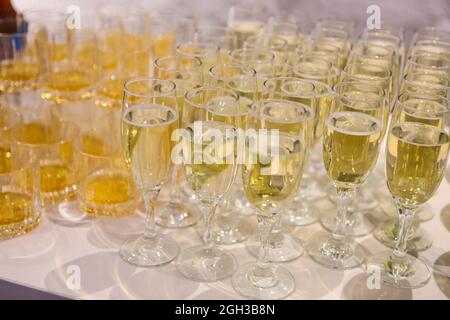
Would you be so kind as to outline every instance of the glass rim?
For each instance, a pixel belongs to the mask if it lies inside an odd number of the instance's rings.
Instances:
[[[276,26],[291,27],[295,31],[292,33],[286,33],[282,32],[280,33],[279,34],[286,35],[292,35],[298,36],[298,31],[299,33],[300,28],[297,24],[291,21],[287,21],[281,20],[282,21],[273,20],[269,22],[266,27],[272,28]],[[271,33],[277,34],[279,33],[277,32],[274,32],[273,28],[270,32]]]
[[[347,41],[351,38],[348,32],[342,29],[334,27],[324,27],[316,26],[311,32],[311,37],[314,39],[327,38],[338,39]]]
[[[450,78],[448,78],[447,83],[447,85],[438,83],[424,81],[422,80],[416,80],[409,78],[411,76],[419,73],[416,71],[412,72],[410,72],[405,74],[402,78],[403,82],[405,82],[411,84],[417,84],[420,86],[429,86],[430,88],[437,89],[441,89],[445,90],[446,89],[450,89]],[[443,72],[444,76],[446,74],[445,70],[439,70],[428,68],[424,68],[426,72],[424,73],[426,74],[430,74],[433,72]]]
[[[182,56],[202,58],[209,56],[212,53],[208,50],[213,49],[214,54],[218,54],[220,50],[219,46],[213,43],[208,42],[192,41],[188,41],[177,45],[176,50],[177,54],[181,55]],[[190,44],[193,48],[197,48],[201,47],[200,49],[206,52],[199,54],[195,53],[183,52],[183,48],[189,48]]]
[[[364,83],[358,80],[359,81],[346,81],[335,84],[332,88],[332,89],[336,96],[340,97],[344,95],[341,93],[336,89],[343,87],[348,86],[362,86],[372,88],[374,88],[368,84],[364,84]],[[358,101],[363,102],[367,101],[384,100],[386,97],[386,92],[383,88],[379,87],[378,90],[377,98],[371,99],[365,99],[367,98],[359,99],[350,99],[353,101]]]
[[[272,63],[275,59],[275,54],[270,50],[262,48],[240,48],[242,49],[237,49],[230,51],[229,56],[230,60],[233,62],[244,63],[248,62],[258,64],[268,63]],[[253,58],[251,59],[243,59],[242,55],[246,55],[251,57],[252,55],[259,56],[257,55],[262,54],[262,56],[268,57],[271,59],[263,59],[265,60]]]
[[[450,106],[448,98],[442,97],[447,103],[447,105],[445,105],[435,100],[429,99],[425,96],[420,96],[410,99],[404,100],[406,101],[401,101],[400,98],[404,93],[400,94],[397,98],[396,96],[395,103],[396,107],[398,103],[399,107],[403,108],[414,101],[425,101],[428,103],[439,105],[444,107],[445,111],[438,112],[443,114],[444,115],[450,114]],[[409,110],[414,108],[410,107]]]
[[[265,117],[255,110],[259,109],[261,105],[266,104],[272,103],[279,104],[287,104],[292,106],[299,110],[304,110],[306,114],[303,114],[290,120],[284,121],[279,120],[271,122],[282,123],[297,123],[300,121],[306,121],[310,120],[314,118],[314,110],[310,107],[305,104],[298,102],[282,99],[260,99],[262,100],[254,101],[251,106],[248,110],[248,115],[252,117],[264,120],[268,119],[268,117]]]
[[[160,104],[153,103],[151,104],[139,105],[135,105],[124,109],[121,116],[121,120],[131,125],[135,126],[148,128],[153,127],[161,127],[169,125],[178,121],[178,114],[176,110],[170,107]],[[126,119],[125,116],[129,113],[136,110],[141,110],[143,109],[162,109],[167,111],[173,114],[173,118],[168,121],[153,123],[145,124],[139,123]]]
[[[80,129],[78,125],[76,125],[73,121],[65,120],[58,119],[57,122],[64,125],[68,126],[71,130],[70,139],[60,137],[56,140],[52,140],[48,143],[29,143],[21,140],[17,138],[17,130],[19,130],[22,125],[26,125],[26,123],[20,122],[14,127],[11,129],[14,130],[12,134],[12,144],[17,144],[26,146],[31,149],[46,148],[51,148],[57,145],[60,145],[64,143],[72,141],[76,141],[77,137],[80,133]]]
[[[418,92],[418,93],[406,91],[399,93],[395,98],[395,103],[399,103],[401,104],[407,102],[405,101],[414,100],[423,100],[432,101],[436,102],[437,101],[432,99],[436,98],[442,101],[446,101],[447,108],[448,108],[450,113],[450,99],[447,98],[443,96],[427,93]],[[415,96],[411,99],[409,99],[402,101],[401,98],[406,96],[408,95]],[[443,104],[438,102],[438,103],[443,105]]]
[[[359,61],[352,61],[346,65],[342,71],[343,72],[347,74],[348,74],[348,68],[349,68],[355,65],[369,66],[377,68],[379,68],[380,71],[385,74],[383,77],[379,76],[370,76],[370,79],[366,79],[369,80],[388,80],[392,78],[393,74],[392,70],[387,69],[377,65],[373,65]],[[348,75],[351,76],[355,76],[353,75]]]
[[[446,137],[447,135],[448,140],[447,142],[439,143],[420,143],[412,141],[408,141],[403,138],[401,138],[397,136],[395,136],[396,138],[405,142],[409,144],[411,144],[419,146],[438,146],[448,144],[450,143],[450,136],[448,132],[444,129],[428,124],[416,122],[398,122],[394,124],[393,124],[389,130],[388,140],[392,134],[392,130],[397,127],[405,126],[418,127],[424,127],[433,131],[438,131],[441,133],[445,134]]]
[[[137,97],[146,98],[156,97],[163,96],[170,96],[173,94],[174,100],[175,98],[176,83],[171,80],[167,80],[153,77],[136,77],[125,82],[123,86],[123,89],[124,93],[128,94],[128,95]],[[171,89],[167,94],[145,94],[134,92],[129,88],[129,86],[135,83],[139,83],[142,82],[146,82],[165,83],[168,85],[170,85]]]
[[[227,97],[233,97],[236,103],[239,103],[239,96],[234,90],[227,88],[220,87],[214,86],[202,86],[204,87],[194,88],[186,91],[184,95],[185,101],[185,103],[189,103],[192,106],[196,108],[208,111],[207,103],[198,103],[194,102],[192,98],[199,94],[201,92],[217,92],[219,91],[223,93],[224,92],[228,93]]]
[[[336,112],[332,112],[327,118],[325,122],[326,127],[331,127],[335,130],[341,133],[355,135],[360,136],[364,136],[373,134],[379,132],[381,133],[383,129],[383,124],[381,120],[371,115],[362,112],[348,111],[340,111]],[[358,131],[350,131],[343,130],[335,126],[330,123],[332,117],[349,115],[347,114],[353,115],[360,118],[369,118],[376,123],[377,123],[377,130],[368,131],[364,132]]]
[[[248,47],[250,49],[265,49],[273,51],[280,50],[288,50],[288,44],[287,40],[283,38],[283,37],[273,33],[263,33],[261,34],[252,35],[246,38],[244,42],[244,47]],[[268,44],[266,45],[259,45],[256,41],[261,40],[267,40]],[[271,40],[276,40],[273,44]]]
[[[244,76],[250,78],[256,77],[256,71],[252,68],[248,66],[235,62],[231,62],[233,63],[221,63],[213,65],[208,71],[208,75],[212,77],[213,79],[218,80],[224,81],[225,77],[215,74],[214,71],[216,68],[223,67],[228,67],[232,68],[239,69],[244,73],[246,73],[238,76]]]
[[[179,57],[176,55],[169,55],[165,56],[159,57],[153,60],[153,64],[157,69],[165,71],[174,72],[181,72],[185,70],[180,71],[180,69],[176,68],[176,66],[173,68],[165,68],[159,64],[163,61],[170,61],[173,59],[174,62],[178,62]],[[192,63],[193,62],[195,61],[196,66],[194,67],[197,69],[201,69],[203,63],[202,62],[199,58],[186,56],[187,57],[183,57],[183,59],[190,59]],[[186,72],[190,72],[187,69]]]

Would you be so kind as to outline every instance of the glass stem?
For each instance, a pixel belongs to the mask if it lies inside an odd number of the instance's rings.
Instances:
[[[416,210],[407,209],[402,207],[397,208],[399,215],[399,225],[397,241],[396,242],[393,253],[395,258],[399,260],[403,260],[407,253],[408,236],[409,236],[412,225],[413,219]]]
[[[216,213],[219,201],[220,200],[214,200],[213,202],[203,208],[204,223],[203,244],[204,248],[206,249],[210,249],[214,247],[214,243],[212,235],[212,227],[213,223]]]
[[[277,219],[276,215],[269,216],[261,214],[258,214],[257,217],[258,222],[258,226],[260,234],[261,247],[259,255],[258,264],[259,269],[263,270],[268,268],[269,261],[270,239],[271,234],[276,223]]]
[[[159,194],[160,189],[155,190],[150,190],[152,191],[144,190],[143,195],[145,210],[145,223],[144,238],[154,238],[157,234],[155,222],[154,213],[156,205],[156,200]]]
[[[349,209],[351,205],[353,205],[355,193],[355,188],[348,188],[336,187],[337,195],[337,200],[336,198],[337,206],[337,215],[335,228],[332,234],[333,239],[339,242],[343,242],[348,240],[351,235],[351,229],[348,223]]]
[[[172,170],[171,182],[172,186],[169,197],[170,197],[170,202],[175,203],[179,203],[181,202],[180,198],[181,190],[180,192],[179,182],[180,166],[175,164]]]

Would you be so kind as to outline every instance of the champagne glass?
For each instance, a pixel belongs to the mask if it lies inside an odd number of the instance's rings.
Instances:
[[[281,76],[283,72],[283,66],[284,62],[288,56],[288,43],[283,37],[272,34],[266,33],[256,35],[252,36],[249,36],[244,43],[244,49],[263,49],[270,50],[275,56],[274,65],[275,63],[275,75]]]
[[[265,83],[265,89],[268,96],[302,103],[309,106],[313,111],[314,115],[314,119],[310,134],[311,136],[310,142],[311,142],[310,150],[311,152],[321,139],[323,133],[325,120],[329,114],[333,96],[333,92],[329,86],[322,82],[289,77],[268,79]],[[315,206],[310,203],[311,200],[315,200],[325,196],[325,194],[317,189],[316,181],[307,176],[309,172],[305,171],[303,177],[302,183],[295,197],[292,198],[287,208],[285,217],[288,224],[299,226],[309,225],[317,221],[320,216]],[[309,154],[307,160],[309,162]]]
[[[290,21],[286,21],[273,19],[268,23],[266,24],[263,30],[264,33],[274,34],[275,35],[282,38],[287,42],[288,46],[288,52],[293,53],[299,41],[299,34],[300,30],[299,26],[295,23]]]
[[[201,42],[209,42],[214,44],[218,46],[220,51],[220,62],[225,63],[228,61],[229,53],[237,48],[237,36],[235,32],[229,28],[225,27],[213,26],[205,26],[198,29],[195,35],[195,40]]]
[[[398,98],[392,118],[392,123],[415,122],[423,123],[435,126],[442,129],[445,129],[446,122],[449,115],[449,103],[447,99],[441,98],[438,100],[422,95],[409,97],[404,100],[403,95]],[[429,235],[415,223],[408,232],[406,250],[410,252],[417,251],[422,251],[431,247],[432,241]],[[399,236],[399,221],[390,221],[380,225],[374,230],[374,235],[376,239],[385,245],[394,249]],[[419,211],[417,215],[421,214]]]
[[[316,26],[316,28],[311,31],[311,38],[332,44],[340,49],[340,55],[338,65],[339,69],[343,69],[347,61],[347,59],[350,49],[350,37],[348,32],[342,29],[338,28],[324,27]]]
[[[241,176],[238,174],[229,192],[220,204],[220,214],[217,219],[213,232],[213,237],[216,243],[221,244],[229,244],[241,242],[246,240],[250,233],[249,227],[247,221],[243,216],[251,212],[249,203],[243,191]],[[233,90],[239,95],[239,99],[241,118],[241,128],[244,129],[248,118],[248,111],[255,98],[257,85],[256,72],[251,68],[243,65],[227,63],[229,64],[217,64],[210,69],[209,76],[209,81],[211,85],[222,87]],[[238,166],[238,173],[240,172],[241,166]]]
[[[421,259],[407,254],[408,243],[412,226],[412,221],[416,211],[431,198],[438,188],[444,175],[450,143],[447,122],[448,118],[447,109],[445,118],[440,116],[433,111],[429,113],[426,109],[413,107],[412,114],[405,114],[405,107],[400,112],[399,116],[393,117],[392,125],[389,131],[386,148],[386,170],[387,184],[390,192],[395,201],[399,217],[399,226],[394,251],[379,253],[369,258],[366,264],[367,268],[379,268],[383,283],[400,288],[416,288],[425,285],[430,277],[430,272],[427,266]]]
[[[200,87],[203,83],[203,75],[202,62],[197,58],[180,57],[172,55],[158,58],[154,62],[155,73],[157,77],[173,81],[177,87],[175,91],[178,109],[178,114],[182,116],[184,103],[184,96],[187,91],[196,87]],[[187,227],[196,223],[199,217],[196,213],[187,206],[182,196],[182,191],[180,187],[181,177],[181,166],[174,163],[171,176],[169,201],[159,206],[156,211],[156,221],[160,226],[175,228]],[[178,127],[183,128],[181,116],[178,122]]]
[[[326,127],[323,138],[323,159],[327,173],[337,192],[337,216],[335,228],[331,234],[322,232],[317,233],[310,238],[306,245],[307,252],[313,260],[327,267],[337,269],[348,269],[355,268],[362,264],[366,255],[364,248],[353,241],[352,227],[348,222],[348,209],[352,204],[356,188],[362,184],[370,173],[376,162],[378,156],[383,127],[381,117],[377,118],[366,113],[342,111],[331,113],[326,122]]]
[[[212,282],[231,276],[237,265],[237,261],[229,251],[215,246],[212,236],[212,227],[218,205],[229,189],[235,177],[238,162],[237,155],[236,134],[241,122],[240,108],[238,97],[233,91],[218,87],[204,87],[188,91],[185,96],[185,105],[183,111],[183,121],[186,125],[183,156],[185,175],[189,185],[200,200],[203,210],[204,231],[202,236],[203,244],[184,249],[177,260],[177,270],[187,278],[197,281]]]
[[[269,249],[274,245],[271,240],[272,230],[280,218],[280,213],[282,209],[282,202],[296,191],[300,182],[304,163],[309,144],[307,132],[311,118],[311,109],[305,105],[285,100],[268,99],[254,103],[249,113],[247,128],[252,129],[253,135],[246,136],[246,155],[242,174],[244,189],[248,199],[256,209],[261,243],[258,262],[252,262],[241,266],[232,277],[232,283],[235,290],[246,297],[260,299],[281,299],[291,294],[295,286],[294,280],[290,272],[285,268],[277,265],[270,264]]]
[[[219,62],[220,57],[219,46],[213,43],[207,42],[203,42],[193,41],[180,44],[177,48],[177,53],[180,57],[195,58],[199,59],[202,63],[203,71],[205,78],[207,73],[211,67]]]
[[[389,107],[383,89],[370,82],[358,81],[353,82],[342,82],[334,86],[335,96],[333,110],[338,111],[345,111],[365,113],[381,120],[383,128],[380,139],[382,141],[386,130],[389,113]],[[354,198],[354,203],[348,208],[347,217],[347,224],[352,227],[352,232],[355,237],[363,236],[371,233],[375,226],[367,214],[379,205],[370,189],[362,189],[366,186],[356,187],[356,194]],[[336,224],[336,218],[333,216],[323,215],[320,221],[323,227],[328,231],[332,232]]]
[[[229,11],[228,18],[228,27],[236,34],[237,38],[237,48],[242,48],[246,39],[250,36],[258,34],[262,29],[267,20],[267,15],[262,9],[248,6],[232,6]]]
[[[168,178],[171,166],[172,132],[177,128],[178,115],[175,109],[159,103],[167,101],[168,97],[154,97],[155,83],[159,89],[165,82],[149,78],[139,78],[126,82],[124,89],[124,106],[122,114],[121,131],[123,155],[127,166],[136,184],[142,193],[145,206],[145,229],[143,234],[126,240],[120,249],[120,255],[123,260],[134,265],[144,267],[155,266],[171,262],[178,254],[179,248],[176,242],[169,236],[161,234],[155,229],[154,210],[156,206],[156,200],[162,185]]]

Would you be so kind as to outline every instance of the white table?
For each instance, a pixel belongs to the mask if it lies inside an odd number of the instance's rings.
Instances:
[[[137,268],[122,261],[118,254],[118,248],[125,238],[142,231],[143,221],[142,216],[136,215],[119,218],[100,218],[89,220],[76,220],[80,214],[74,203],[60,205],[58,210],[46,212],[40,226],[28,235],[0,242],[0,278],[9,281],[67,297],[86,299],[235,299],[240,298],[232,289],[230,279],[214,283],[198,283],[185,279],[177,272],[173,263],[164,266],[152,268]],[[294,273],[297,288],[290,299],[450,299],[450,279],[438,272],[434,272],[428,284],[422,288],[411,290],[402,290],[384,286],[379,289],[368,289],[366,282],[367,276],[362,269],[343,271],[331,270],[314,263],[305,252],[302,257],[285,265]],[[432,267],[439,256],[446,254],[446,267],[439,267],[438,271],[450,272],[450,184],[444,179],[438,192],[429,204],[434,214],[433,219],[420,225],[433,237],[433,247],[419,254]],[[174,230],[162,230],[173,236],[179,243],[182,249],[201,242],[193,228]],[[247,252],[243,244],[227,246],[238,258],[239,264],[254,260]],[[371,236],[356,239],[372,253],[387,249]],[[304,240],[315,231],[322,229],[318,223],[305,228],[298,228],[292,231],[300,240]],[[79,289],[75,277],[79,273],[80,277]]]

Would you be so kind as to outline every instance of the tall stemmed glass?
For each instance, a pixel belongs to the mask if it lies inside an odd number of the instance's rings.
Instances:
[[[334,112],[328,117],[323,138],[323,159],[327,174],[335,187],[337,192],[337,217],[335,227],[331,234],[320,232],[312,236],[308,241],[306,247],[311,258],[317,262],[327,267],[337,269],[349,269],[357,267],[363,263],[366,255],[364,248],[353,241],[352,227],[348,222],[348,217],[349,208],[352,204],[356,188],[363,183],[374,166],[378,156],[383,127],[382,120],[363,112]]]
[[[237,130],[240,125],[241,118],[239,113],[240,107],[238,97],[233,91],[218,87],[204,87],[187,91],[185,98],[185,105],[183,111],[184,136],[183,163],[187,182],[201,202],[204,221],[203,244],[184,249],[177,260],[177,270],[186,277],[198,281],[213,282],[231,276],[237,265],[237,261],[229,251],[215,246],[212,236],[212,227],[218,205],[229,189],[235,177],[238,162],[237,155],[238,148],[236,144]]]
[[[144,234],[137,237],[132,237],[125,241],[120,250],[120,256],[126,261],[132,264],[143,267],[160,265],[171,261],[178,255],[179,248],[176,242],[170,237],[159,233],[156,229],[154,217],[154,210],[156,206],[156,200],[163,183],[168,179],[171,165],[172,133],[177,127],[178,115],[175,109],[162,104],[168,102],[169,96],[155,96],[155,84],[157,92],[165,82],[149,78],[139,78],[126,82],[124,89],[124,104],[121,123],[122,145],[125,162],[131,172],[132,176],[143,195],[145,207],[145,227]]]
[[[393,252],[382,252],[375,255],[367,261],[367,268],[380,268],[382,280],[389,285],[402,288],[416,288],[425,285],[430,277],[430,271],[424,262],[418,258],[407,254],[408,244],[410,238],[414,215],[420,206],[424,204],[431,198],[438,188],[444,175],[450,143],[448,132],[448,111],[443,113],[428,109],[424,105],[412,107],[407,104],[396,110],[388,136],[386,148],[386,174],[388,187],[397,207],[399,218],[399,226],[395,246]]]
[[[177,101],[177,110],[180,116],[183,110],[185,93],[192,88],[199,87],[203,84],[203,72],[201,60],[193,58],[174,56],[165,56],[154,60],[155,75],[159,78],[173,81],[176,86],[175,93]],[[175,164],[172,169],[170,185],[171,185],[169,199],[165,204],[160,206],[156,211],[156,222],[161,226],[173,228],[180,228],[189,226],[195,224],[199,217],[196,213],[187,206],[182,196],[183,194],[180,187],[181,177],[181,166]],[[181,115],[178,122],[178,127],[182,127]]]
[[[439,98],[422,94],[418,96],[402,94],[398,97],[392,119],[392,123],[407,122],[422,122],[426,124],[434,125],[442,129],[445,128],[447,120],[450,115],[450,105],[448,100],[442,97]],[[394,248],[398,240],[400,228],[399,222],[393,212],[389,214],[396,220],[384,223],[377,226],[374,231],[374,237],[389,248]],[[432,239],[420,226],[415,220],[413,225],[408,232],[406,250],[412,252],[416,252],[425,250],[431,247],[432,243]],[[415,214],[415,218],[419,218],[421,205]]]
[[[246,240],[250,233],[250,229],[247,221],[243,216],[252,212],[250,204],[245,196],[242,185],[242,180],[239,173],[229,192],[220,205],[220,214],[213,229],[213,236],[216,243],[221,244],[229,244],[241,242]],[[217,64],[210,69],[208,82],[212,85],[234,90],[239,95],[239,99],[241,119],[241,128],[244,129],[247,121],[249,108],[255,99],[257,82],[255,70],[244,65],[233,63],[226,64]],[[238,174],[240,171],[241,166],[238,166]]]
[[[244,189],[248,199],[256,209],[261,243],[258,262],[252,262],[241,266],[232,278],[232,284],[236,291],[249,298],[266,299],[280,299],[289,295],[295,289],[295,282],[291,274],[286,268],[268,263],[270,259],[269,254],[272,229],[279,218],[283,206],[282,202],[296,191],[300,182],[304,163],[309,144],[308,139],[308,130],[311,119],[311,109],[305,105],[284,100],[260,100],[253,104],[249,114],[247,127],[245,160],[242,173]]]

